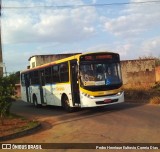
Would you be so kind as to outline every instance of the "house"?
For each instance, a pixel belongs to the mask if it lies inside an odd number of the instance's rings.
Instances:
[[[43,55],[34,55],[29,58],[29,61],[28,59],[30,66],[29,64],[28,68],[33,68],[37,66],[39,66],[46,63],[53,62],[57,60],[72,56],[77,54],[81,54],[79,53],[70,53],[66,54],[57,54]]]

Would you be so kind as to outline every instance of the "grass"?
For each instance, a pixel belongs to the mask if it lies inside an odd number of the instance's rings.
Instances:
[[[11,114],[5,118],[3,126],[1,123],[0,126],[0,137],[3,136],[9,135],[15,133],[21,132],[35,127],[40,123],[38,122],[33,120],[29,120],[21,116],[15,115],[16,114]]]
[[[35,127],[40,123],[36,121],[29,121],[26,125],[20,128],[18,128],[14,131],[17,132],[19,132],[24,131]]]
[[[143,84],[137,85],[124,85],[123,88],[125,92],[125,100],[129,102],[140,103],[145,103],[156,104],[160,104],[160,81],[159,83],[153,84],[145,84],[141,85]]]

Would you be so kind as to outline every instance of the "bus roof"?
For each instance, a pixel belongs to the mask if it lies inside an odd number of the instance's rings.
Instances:
[[[106,53],[119,54],[117,53],[106,51],[104,52],[88,52],[81,54],[74,55],[69,57],[58,60],[48,63],[42,65],[29,69],[27,69],[23,71],[21,71],[21,73],[25,73],[30,71],[34,71],[35,70],[44,68],[50,66],[60,63],[71,60],[76,59],[78,59],[80,56],[85,55],[100,53],[101,54],[102,53]]]
[[[29,72],[30,71],[34,71],[35,70],[44,68],[48,66],[52,66],[52,65],[67,61],[72,60],[77,58],[82,54],[76,54],[78,55],[74,55],[69,57],[54,61],[49,63],[43,64],[39,66],[29,69],[27,69],[23,71],[20,72],[22,73]]]

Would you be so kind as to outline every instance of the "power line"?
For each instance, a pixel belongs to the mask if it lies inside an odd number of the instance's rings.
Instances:
[[[143,2],[129,2],[115,3],[111,3],[95,4],[90,4],[74,5],[46,5],[42,6],[42,5],[37,6],[39,5],[35,6],[2,6],[3,9],[23,9],[38,8],[70,8],[85,7],[98,7],[111,6],[115,6],[128,5],[143,4],[156,3],[160,3],[160,1],[145,1]]]

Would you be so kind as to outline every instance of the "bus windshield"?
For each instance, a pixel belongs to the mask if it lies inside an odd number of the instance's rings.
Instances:
[[[82,87],[89,86],[107,86],[121,84],[122,82],[120,67],[120,63],[96,63],[98,62],[94,63],[93,62],[91,63],[84,63],[80,65],[80,75],[81,85]]]

